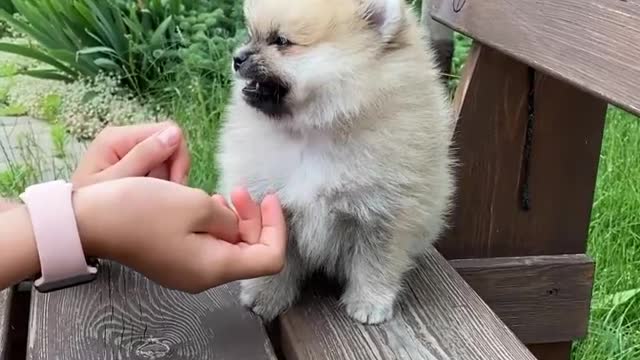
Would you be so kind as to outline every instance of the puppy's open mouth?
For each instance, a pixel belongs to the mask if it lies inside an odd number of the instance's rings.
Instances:
[[[270,116],[279,117],[285,114],[289,111],[285,101],[285,97],[289,91],[289,87],[276,79],[270,79],[252,80],[249,81],[242,90],[245,102],[260,111]]]
[[[286,95],[289,88],[275,80],[250,80],[242,90],[243,94],[248,98],[263,101],[268,101],[279,104]]]

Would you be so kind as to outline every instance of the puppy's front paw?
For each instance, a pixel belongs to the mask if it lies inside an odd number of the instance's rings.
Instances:
[[[393,302],[377,301],[374,299],[354,298],[343,300],[348,315],[361,323],[371,325],[383,323],[391,319],[394,315],[393,306]]]
[[[242,305],[250,309],[256,314],[261,317],[263,321],[270,322],[292,305],[297,295],[297,289],[289,285],[282,283],[278,280],[270,279],[253,279],[241,281],[241,287],[240,300]]]

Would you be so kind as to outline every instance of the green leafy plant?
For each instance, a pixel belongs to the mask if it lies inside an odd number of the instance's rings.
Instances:
[[[16,9],[11,0],[2,0],[4,1],[0,1],[0,8],[10,14],[12,14],[16,12]]]
[[[7,77],[12,76],[17,74],[19,70],[19,66],[15,64],[8,63],[6,64],[0,64],[0,77]]]
[[[0,50],[28,57],[46,64],[47,68],[21,69],[20,73],[43,78],[70,81],[76,80],[80,77],[94,77],[101,72],[113,73],[128,87],[139,95],[145,94],[160,78],[175,75],[172,69],[174,64],[188,62],[193,69],[200,69],[205,75],[213,72],[228,71],[226,62],[230,51],[237,43],[236,29],[242,28],[242,2],[231,0],[212,1],[200,0],[191,1],[171,0],[81,0],[69,1],[47,0],[11,0],[20,16],[14,17],[7,11],[0,8],[0,17],[33,40],[35,44],[17,44],[9,42],[0,42]]]
[[[0,172],[0,197],[14,197],[21,193],[29,185],[33,182],[34,170],[28,166],[24,165],[14,165],[5,170]]]
[[[18,104],[14,104],[4,105],[0,104],[0,116],[19,116],[26,115],[27,113],[27,108],[23,106]]]
[[[15,8],[13,4],[10,0],[1,0],[0,3],[0,9],[1,9],[10,14],[16,13],[15,12]],[[6,21],[0,20],[0,38],[11,35],[11,31],[10,26]]]
[[[62,102],[62,97],[58,94],[54,93],[50,93],[41,98],[40,108],[41,106],[40,112],[43,116],[45,120],[52,123],[57,120],[61,110]]]
[[[0,9],[0,17],[10,24],[17,30],[27,35],[37,43],[35,45],[4,42],[0,43],[0,50],[28,57],[49,65],[48,68],[23,70],[22,73],[42,78],[72,81],[82,76],[93,77],[102,72],[116,73],[128,87],[139,93],[143,93],[152,81],[162,75],[163,65],[171,59],[172,54],[170,50],[177,40],[172,11],[176,10],[178,0],[168,1],[157,0],[148,2],[87,0],[68,1],[48,0],[12,0],[18,13],[22,18],[12,16],[5,9]]]
[[[56,123],[51,127],[50,132],[52,142],[53,146],[53,156],[60,158],[64,158],[66,155],[66,147],[69,141],[67,132],[64,126],[60,123]]]

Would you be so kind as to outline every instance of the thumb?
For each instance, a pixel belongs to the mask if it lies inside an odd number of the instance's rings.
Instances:
[[[134,147],[118,162],[102,172],[103,181],[125,177],[145,176],[163,163],[172,156],[180,142],[181,136],[181,130],[175,126],[171,126],[149,137]]]

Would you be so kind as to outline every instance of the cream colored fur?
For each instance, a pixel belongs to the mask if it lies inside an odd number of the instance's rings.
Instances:
[[[378,323],[389,319],[406,274],[426,246],[434,242],[442,232],[453,192],[452,161],[449,148],[454,124],[444,88],[439,81],[431,50],[426,47],[425,36],[415,17],[402,0],[246,0],[245,5],[248,26],[252,34],[277,30],[297,45],[283,51],[265,45],[261,50],[271,71],[292,84],[289,100],[292,116],[274,119],[258,112],[243,101],[241,93],[244,81],[236,80],[221,135],[219,166],[222,175],[220,192],[226,195],[236,186],[247,186],[257,201],[269,192],[276,192],[289,214],[290,244],[285,269],[279,275],[243,281],[241,298],[243,303],[267,320],[271,320],[296,301],[302,280],[312,271],[321,270],[346,284],[342,300],[349,315],[363,323]],[[375,16],[367,21],[368,13]]]

